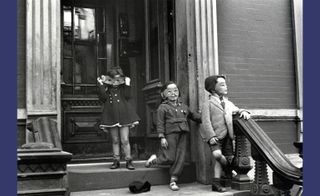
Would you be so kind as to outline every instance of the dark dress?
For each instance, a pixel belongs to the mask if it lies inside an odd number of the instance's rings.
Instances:
[[[140,118],[139,117],[132,106],[129,102],[130,96],[130,86],[123,84],[116,87],[109,85],[104,84],[99,86],[99,96],[100,100],[104,103],[103,106],[102,116],[100,128],[117,127],[129,126],[131,127],[139,123]],[[107,86],[107,91],[106,89]]]

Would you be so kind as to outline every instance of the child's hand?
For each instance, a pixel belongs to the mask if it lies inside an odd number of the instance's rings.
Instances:
[[[168,144],[166,139],[165,138],[161,138],[161,146],[165,149],[169,148],[168,147]]]
[[[125,77],[125,84],[128,86],[130,86],[131,79],[129,77]]]
[[[103,85],[103,80],[99,77],[98,76],[97,80],[100,85]]]
[[[244,118],[246,120],[250,119],[250,117],[251,117],[249,113],[245,111],[244,111],[240,114],[240,118]]]
[[[218,139],[219,138],[213,137],[212,137],[209,142],[212,146],[213,145],[217,143]]]

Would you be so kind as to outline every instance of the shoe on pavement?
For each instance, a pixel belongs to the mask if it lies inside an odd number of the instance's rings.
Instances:
[[[212,184],[212,191],[221,192],[226,192],[227,189],[223,187],[222,186],[220,183],[215,182],[213,183]]]
[[[114,160],[113,164],[111,165],[110,169],[115,169],[120,167],[120,162],[118,160]]]
[[[132,163],[132,160],[128,160],[127,162],[126,160],[126,168],[130,170],[135,170],[135,168]]]
[[[179,188],[177,184],[175,183],[177,182],[171,182],[169,185],[169,186],[172,191],[176,191],[180,189]]]

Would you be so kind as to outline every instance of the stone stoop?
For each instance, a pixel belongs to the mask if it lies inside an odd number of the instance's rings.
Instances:
[[[168,196],[166,195],[175,196],[187,195],[204,196],[250,196],[250,195],[249,191],[240,191],[228,189],[227,192],[222,193],[214,192],[211,191],[211,185],[206,185],[195,182],[192,183],[178,184],[181,190],[177,191],[171,191],[166,183],[166,185],[159,185],[151,186],[151,190],[149,192],[139,193],[139,195],[148,196]],[[129,190],[127,186],[126,188],[110,189],[99,190],[91,191],[71,192],[70,196],[121,196],[134,195]]]
[[[163,185],[169,183],[170,177],[168,171],[168,167],[158,168],[144,168],[145,161],[134,161],[133,163],[136,169],[134,170],[129,170],[125,168],[125,162],[121,162],[120,168],[112,170],[113,169],[109,169],[112,163],[100,163],[78,164],[68,164],[67,169],[68,173],[69,191],[72,192],[86,191],[106,189],[127,188],[130,183],[134,181],[149,181],[153,185]],[[190,183],[196,181],[196,170],[194,164],[186,164],[183,171],[178,183]]]

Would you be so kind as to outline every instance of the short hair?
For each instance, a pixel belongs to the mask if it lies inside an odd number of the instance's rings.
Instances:
[[[226,76],[222,75],[212,75],[214,76],[210,76],[205,79],[205,90],[206,90],[210,93],[214,92],[218,77],[219,78],[227,79],[226,78]]]
[[[117,66],[115,67],[111,67],[109,71],[108,70],[107,75],[113,78],[115,77],[113,76],[119,75],[123,77],[124,75],[122,70],[121,67]]]
[[[167,98],[163,97],[163,93],[167,88],[169,85],[174,84],[176,85],[179,91],[179,93],[178,97],[180,97],[180,90],[177,84],[173,81],[168,81],[161,87],[160,91],[162,99],[162,102]]]

